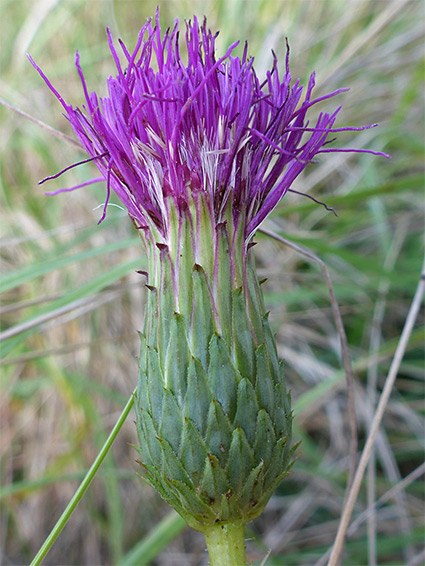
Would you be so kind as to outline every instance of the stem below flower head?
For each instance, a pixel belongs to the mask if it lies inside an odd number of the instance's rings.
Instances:
[[[210,561],[210,566],[246,566],[246,552],[244,532],[244,525],[240,523],[236,524],[232,523],[224,523],[226,524],[211,525],[202,530],[206,540]]]

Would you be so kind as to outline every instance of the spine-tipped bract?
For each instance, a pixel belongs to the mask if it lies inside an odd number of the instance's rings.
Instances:
[[[191,526],[200,530],[218,522],[246,522],[260,513],[278,484],[288,472],[292,462],[291,434],[292,414],[283,374],[254,267],[252,254],[243,236],[243,223],[235,227],[231,214],[216,230],[205,200],[200,198],[177,221],[177,245],[169,246],[157,242],[158,232],[153,228],[142,233],[153,268],[149,272],[149,296],[142,342],[136,409],[141,461],[146,478],[175,509],[183,515]]]

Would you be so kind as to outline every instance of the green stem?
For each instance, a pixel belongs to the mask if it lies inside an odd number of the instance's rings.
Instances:
[[[206,540],[210,561],[210,566],[246,566],[246,552],[244,532],[244,524],[238,524],[226,523],[207,527],[203,532]]]
[[[121,415],[91,467],[63,513],[31,563],[30,566],[39,566],[64,527],[87,489],[106,456],[111,446],[119,432],[131,409],[134,403],[135,390],[128,401]]]

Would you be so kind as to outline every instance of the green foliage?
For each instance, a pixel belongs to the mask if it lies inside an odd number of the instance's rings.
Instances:
[[[1,136],[0,169],[2,248],[2,331],[21,330],[2,344],[2,447],[2,520],[7,561],[16,564],[29,563],[72,496],[83,471],[93,463],[106,432],[112,427],[135,386],[139,345],[136,329],[142,328],[143,306],[150,293],[133,269],[147,269],[136,234],[123,211],[110,206],[107,220],[98,227],[99,211],[92,210],[106,199],[103,185],[46,198],[36,182],[83,158],[83,153],[30,121],[0,105]],[[319,198],[337,209],[338,219],[302,196],[288,193],[275,211],[268,226],[321,255],[330,269],[346,326],[357,384],[360,443],[367,428],[366,402],[381,390],[420,273],[423,244],[423,12],[419,1],[331,0],[237,0],[159,2],[164,28],[178,18],[206,14],[212,29],[220,29],[219,48],[224,49],[232,40],[247,38],[260,77],[272,59],[271,48],[284,63],[286,35],[291,46],[291,74],[305,78],[314,67],[317,72],[318,94],[346,85],[352,89],[334,101],[342,105],[341,126],[380,122],[379,128],[357,135],[344,133],[337,142],[344,146],[368,147],[389,152],[393,160],[345,155],[323,156],[293,188]],[[267,564],[313,565],[333,542],[347,478],[347,413],[337,336],[331,315],[326,287],[318,268],[291,251],[258,235],[255,250],[267,306],[292,394],[296,422],[295,437],[303,441],[299,460],[262,517],[253,523],[247,550],[258,564],[272,548]],[[101,90],[114,67],[106,42],[105,26],[131,46],[146,18],[154,13],[158,1],[42,2],[4,0],[0,5],[2,98],[69,135],[69,126],[60,114],[61,108],[26,61],[25,52],[30,52],[70,103],[81,103],[84,95],[72,61],[77,48],[92,89]],[[114,446],[108,467],[100,470],[94,483],[49,554],[49,564],[63,564],[64,554],[70,564],[140,564],[170,560],[165,547],[183,528],[179,517],[160,522],[167,508],[136,475],[136,429],[130,417]],[[387,413],[377,451],[376,500],[422,463],[423,409],[423,332],[420,327],[413,332]],[[420,551],[423,532],[423,495],[419,479],[377,508],[377,562],[390,565],[405,564]],[[364,521],[347,543],[344,565],[366,564],[367,535]],[[188,554],[186,562],[196,563],[204,551],[204,542],[193,532],[172,542],[172,551]],[[89,180],[95,169],[87,164],[50,183],[49,191]],[[202,366],[192,361],[188,369],[188,387],[201,397],[206,386]],[[184,410],[202,433],[207,406],[193,404]],[[237,334],[237,362],[251,368],[254,360],[245,357],[245,336]],[[367,506],[366,481],[355,512],[357,517]],[[182,429],[188,461],[192,429]],[[259,412],[257,419],[270,427],[266,414]],[[249,384],[237,393],[248,397]],[[270,458],[270,447],[264,446],[264,459]],[[334,108],[329,100],[322,109]]]

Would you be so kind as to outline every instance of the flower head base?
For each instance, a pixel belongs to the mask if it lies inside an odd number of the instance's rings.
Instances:
[[[76,64],[86,96],[86,104],[80,109],[67,104],[34,62],[30,59],[61,103],[76,135],[103,175],[92,182],[105,179],[107,183],[107,197],[101,221],[105,216],[111,188],[115,191],[139,228],[154,225],[160,232],[165,242],[169,242],[170,228],[166,200],[170,195],[179,214],[185,214],[195,193],[203,193],[217,225],[223,221],[227,204],[231,201],[234,223],[239,224],[242,210],[246,242],[288,190],[295,179],[318,153],[342,150],[326,147],[329,134],[336,131],[357,130],[364,128],[333,128],[340,107],[331,114],[321,112],[315,125],[310,126],[306,116],[310,107],[346,89],[340,89],[316,99],[312,98],[315,76],[313,72],[306,89],[297,81],[291,85],[288,47],[285,73],[280,77],[276,58],[264,81],[259,81],[245,47],[242,58],[231,56],[238,42],[231,45],[223,57],[215,59],[215,36],[207,29],[205,20],[201,27],[196,19],[186,24],[187,63],[183,61],[180,51],[178,22],[161,37],[158,14],[155,27],[149,22],[141,29],[136,47],[131,54],[120,40],[127,67],[122,69],[109,29],[109,45],[119,74],[107,80],[109,96],[100,99],[96,93],[89,94],[77,53]]]

